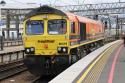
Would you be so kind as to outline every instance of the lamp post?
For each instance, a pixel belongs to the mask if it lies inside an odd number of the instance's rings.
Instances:
[[[6,3],[6,2],[2,0],[1,2],[0,0],[0,26],[1,34],[0,34],[2,37],[2,26],[1,28],[2,24],[2,5],[3,7]]]

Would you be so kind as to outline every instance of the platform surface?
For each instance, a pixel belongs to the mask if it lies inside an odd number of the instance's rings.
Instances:
[[[125,48],[123,44],[121,47],[120,45],[117,49],[116,48],[110,56],[107,62],[106,63],[105,67],[104,67],[102,72],[99,78],[97,83],[125,83]]]
[[[108,61],[111,56],[111,55],[113,56],[115,55],[112,55],[115,51],[116,52],[119,47],[122,43],[122,40],[118,40],[116,41],[115,41],[111,43],[107,44],[100,48],[92,52],[74,64],[70,67],[68,68],[63,72],[57,76],[52,80],[48,83],[107,83],[107,81],[105,82],[102,80],[101,82],[101,73],[103,73],[103,67],[105,70],[105,67],[108,63]],[[106,72],[110,73],[107,71],[106,71]],[[111,62],[110,60],[109,62]],[[109,83],[111,83],[110,81]],[[118,53],[117,54],[118,56]]]

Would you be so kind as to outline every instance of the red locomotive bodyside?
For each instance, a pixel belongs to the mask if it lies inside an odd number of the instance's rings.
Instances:
[[[71,13],[66,13],[69,20],[76,23],[75,24],[76,29],[75,27],[76,33],[73,35],[77,34],[76,35],[80,33],[79,30],[80,32],[80,23],[86,24],[84,25],[86,26],[81,28],[87,28],[82,30],[87,30],[85,31],[86,33],[86,40],[89,39],[96,39],[102,37],[104,37],[104,28],[103,24],[99,21],[94,20],[84,17],[75,15]]]

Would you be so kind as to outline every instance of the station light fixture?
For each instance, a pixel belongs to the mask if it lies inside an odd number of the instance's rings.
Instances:
[[[7,3],[3,0],[0,2],[0,6],[1,5],[3,6]]]

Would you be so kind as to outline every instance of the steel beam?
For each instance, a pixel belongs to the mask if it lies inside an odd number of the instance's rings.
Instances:
[[[84,16],[88,15],[86,16],[91,15],[97,15],[112,14],[124,14],[125,12],[125,2],[119,2],[121,3],[116,2],[114,3],[103,3],[99,4],[101,3],[97,4],[89,4],[79,5],[75,5],[61,6],[56,6],[56,8],[66,11],[74,12],[75,13],[79,15],[83,15],[81,16],[85,15]]]

